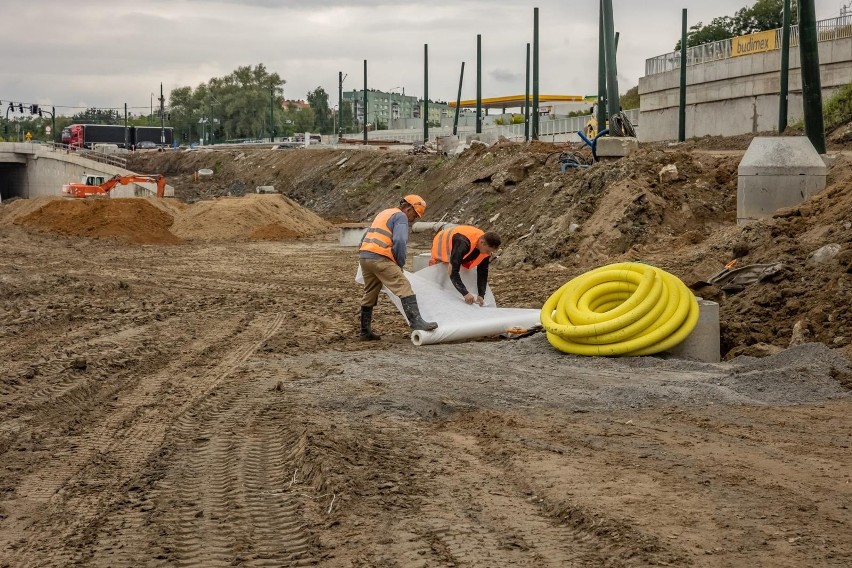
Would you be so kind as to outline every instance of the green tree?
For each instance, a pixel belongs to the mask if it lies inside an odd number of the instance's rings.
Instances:
[[[328,95],[322,87],[318,87],[307,94],[307,101],[313,111],[315,120],[312,130],[325,134],[331,133],[333,129],[333,117],[328,104]]]
[[[572,118],[570,117],[587,116],[593,114],[591,109],[584,109],[582,110],[572,111],[568,113],[567,117]]]
[[[621,110],[627,110],[639,108],[640,104],[640,100],[638,88],[638,84],[626,92],[620,97]]]
[[[706,26],[701,22],[689,28],[687,36],[687,47],[691,47],[757,32],[779,28],[783,25],[783,0],[758,0],[751,6],[742,8],[736,12],[733,17],[727,16],[716,17]],[[791,5],[791,21],[794,25],[798,21],[797,2],[793,1]],[[679,51],[681,42],[679,39],[675,46],[675,51]]]
[[[169,97],[170,124],[174,126],[179,137],[185,141],[201,137],[203,130],[211,131],[216,140],[268,137],[271,127],[278,135],[283,133],[283,119],[281,109],[284,81],[277,73],[270,73],[262,63],[255,66],[241,66],[227,76],[211,78],[208,82],[198,85],[195,89],[185,86],[172,90]],[[272,123],[270,126],[270,109],[272,109]]]
[[[314,126],[316,121],[314,110],[311,107],[301,108],[291,103],[290,102],[284,112],[285,122],[285,131],[287,136],[291,136],[296,133],[315,132]]]
[[[71,117],[72,123],[95,124],[123,124],[123,114],[114,109],[107,109],[89,108],[75,114]]]
[[[757,0],[754,5],[748,8],[743,8],[737,11],[733,19],[733,31],[735,36],[746,35],[761,31],[779,28],[783,26],[783,0]],[[794,25],[797,21],[797,2],[791,2],[791,20]]]
[[[687,34],[687,47],[692,47],[734,37],[733,26],[733,18],[725,16],[715,18],[706,26],[701,22],[690,27]],[[681,42],[679,39],[674,47],[675,51],[681,50]]]

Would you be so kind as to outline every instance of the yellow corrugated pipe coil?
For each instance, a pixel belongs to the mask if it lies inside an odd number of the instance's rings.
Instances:
[[[655,354],[671,349],[683,341],[694,330],[699,318],[699,308],[696,298],[681,280],[664,270],[642,263],[621,263],[604,266],[576,277],[557,290],[542,307],[541,320],[551,345],[563,352],[589,356],[635,356]]]

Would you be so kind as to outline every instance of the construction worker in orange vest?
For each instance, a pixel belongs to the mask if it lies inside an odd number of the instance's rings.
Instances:
[[[467,225],[460,225],[440,230],[433,239],[431,266],[440,262],[448,263],[451,282],[464,299],[467,304],[476,304],[483,306],[487,283],[490,260],[492,254],[497,251],[501,243],[499,235],[493,232],[485,232],[475,227]],[[462,280],[460,274],[461,267],[468,269],[477,268],[477,296],[473,296],[467,289]]]
[[[437,328],[437,323],[424,321],[420,314],[415,294],[402,269],[405,263],[409,229],[409,224],[424,214],[426,205],[425,201],[419,195],[406,195],[400,202],[399,207],[387,209],[378,214],[362,239],[359,251],[359,263],[363,274],[365,290],[361,305],[361,323],[360,340],[380,340],[380,335],[373,332],[371,326],[372,312],[383,286],[400,299],[411,330],[433,330]]]

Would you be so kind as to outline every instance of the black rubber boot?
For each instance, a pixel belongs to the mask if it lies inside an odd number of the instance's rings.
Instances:
[[[361,326],[360,339],[363,341],[372,341],[381,339],[380,335],[373,333],[371,327],[371,323],[373,307],[371,306],[361,306]]]
[[[436,329],[439,325],[435,322],[427,322],[422,319],[417,303],[416,296],[412,295],[407,297],[401,298],[401,302],[410,327],[413,330],[419,330],[430,331]]]

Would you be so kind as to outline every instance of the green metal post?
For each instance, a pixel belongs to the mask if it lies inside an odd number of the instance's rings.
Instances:
[[[129,144],[128,129],[128,116],[127,103],[124,103],[124,147],[128,150],[130,146]]]
[[[424,44],[424,93],[423,122],[424,144],[429,141],[429,110],[428,87],[428,44]]]
[[[342,96],[343,88],[342,90],[343,82],[343,74],[341,70],[339,73],[339,93],[338,116],[338,132],[335,133],[339,139],[343,130],[342,119],[342,114],[343,100]]]
[[[619,112],[619,94],[617,74],[617,67],[615,43],[614,20],[612,5],[612,0],[603,0],[604,14],[604,34],[606,58],[607,86],[608,99],[607,102],[609,119]]]
[[[479,134],[482,132],[482,89],[481,72],[482,68],[481,51],[481,34],[477,34],[477,60],[476,83],[476,133]]]
[[[539,10],[536,6],[534,9],[534,30],[533,53],[533,82],[532,115],[532,140],[539,140]]]
[[[781,61],[780,78],[779,112],[778,129],[779,133],[783,133],[787,129],[788,119],[789,68],[790,31],[791,19],[791,0],[784,0],[784,6],[782,32]]]
[[[164,123],[165,119],[164,102],[165,100],[163,92],[163,85],[161,82],[160,105],[161,127],[161,145],[165,145],[165,128]]]
[[[270,86],[270,143],[274,143],[274,86]],[[212,141],[213,132],[212,111],[212,106],[209,106],[210,115],[211,135],[211,143]]]
[[[599,44],[598,79],[598,99],[596,116],[597,128],[598,133],[606,129],[607,111],[606,64],[604,31],[603,0],[599,0]]]
[[[826,150],[818,48],[815,8],[814,0],[799,0],[799,41],[804,109],[804,116],[805,132],[818,153],[825,154]]]
[[[531,47],[529,42],[526,45],[526,71],[525,94],[524,114],[525,120],[525,141],[529,141],[530,137],[530,51]]]
[[[687,35],[688,31],[687,24],[687,9],[682,9],[682,30],[681,45],[680,68],[679,104],[678,121],[678,142],[684,142],[686,137],[686,97],[687,75]]]
[[[368,145],[368,132],[367,128],[368,120],[368,116],[367,112],[368,110],[367,103],[368,105],[367,88],[367,60],[364,60],[364,81],[363,104],[363,114],[364,122],[363,141],[364,145]]]
[[[462,91],[463,81],[465,62],[461,62],[461,66],[459,84],[457,97],[455,114],[453,130],[453,135],[456,136],[457,134],[458,123],[460,114],[460,107]]]

